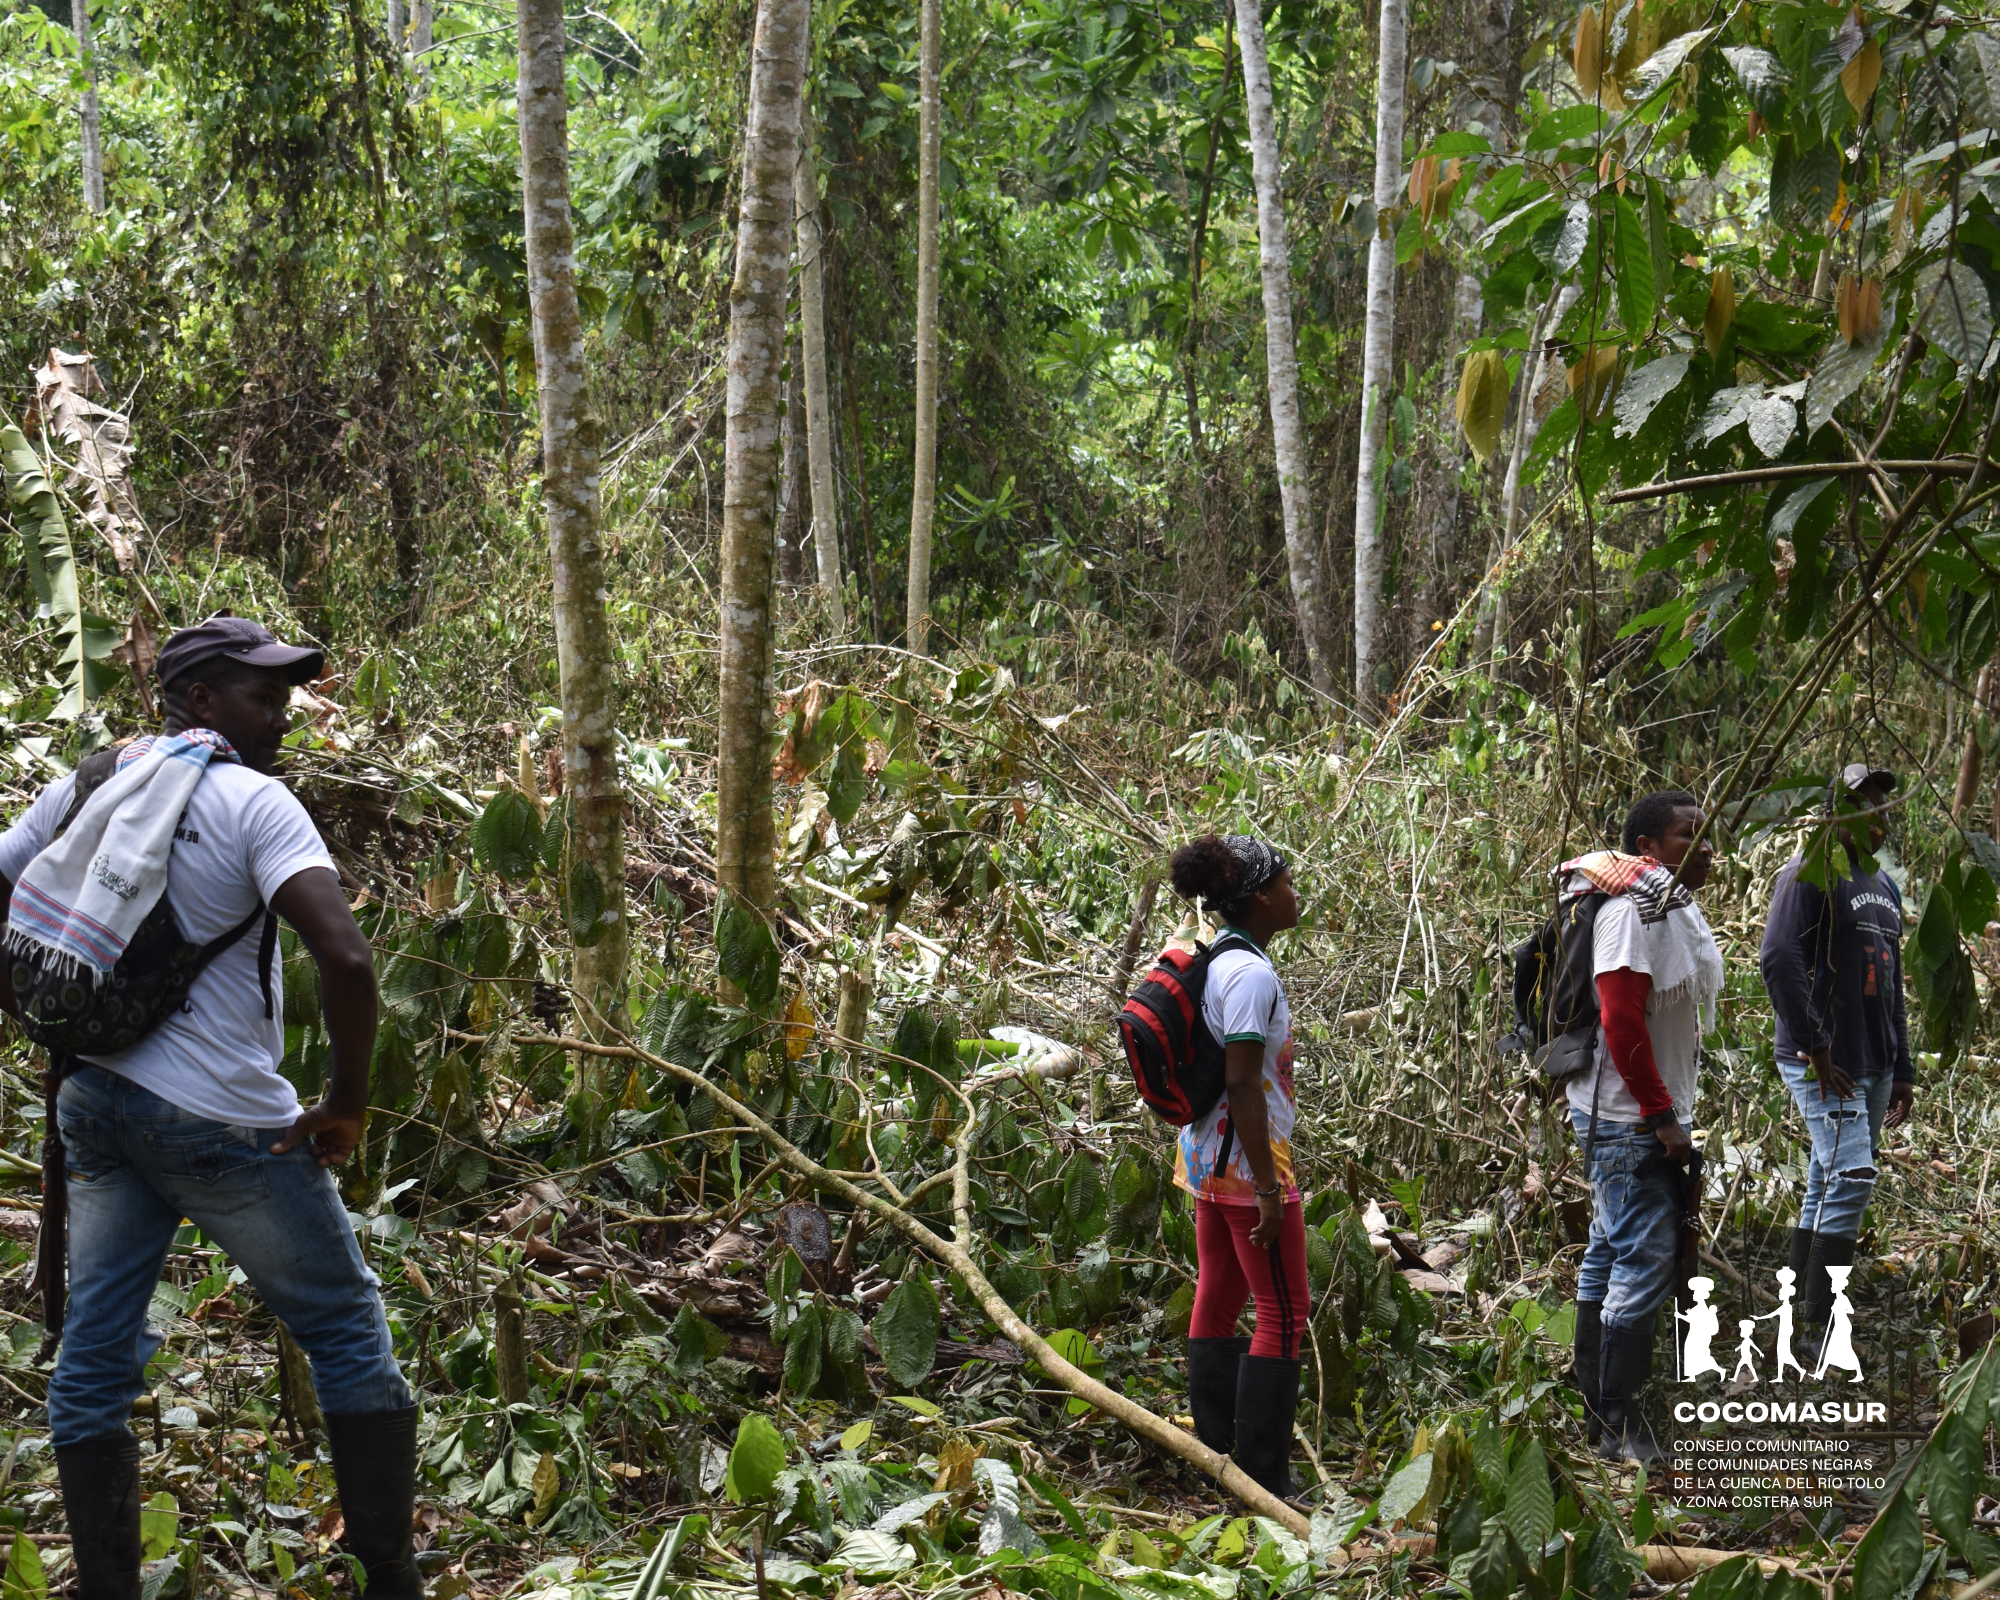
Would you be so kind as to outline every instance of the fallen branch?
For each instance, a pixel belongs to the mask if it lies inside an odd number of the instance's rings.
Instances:
[[[1045,1372],[1069,1392],[1110,1415],[1130,1431],[1200,1469],[1256,1513],[1276,1521],[1298,1537],[1308,1537],[1311,1525],[1302,1513],[1255,1482],[1234,1461],[1202,1444],[1196,1437],[1113,1390],[1072,1364],[1020,1317],[980,1271],[972,1255],[969,1216],[969,1160],[978,1125],[977,1115],[968,1115],[959,1137],[953,1172],[956,1239],[947,1240],[904,1211],[830,1171],[790,1143],[753,1110],[698,1073],[629,1043],[615,1044],[545,1033],[514,1033],[515,1041],[643,1062],[698,1089],[760,1139],[788,1168],[893,1226],[959,1277],[1009,1340],[1032,1356]]]

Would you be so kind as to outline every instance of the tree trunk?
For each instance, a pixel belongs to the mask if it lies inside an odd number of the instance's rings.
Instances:
[[[1461,429],[1447,427],[1448,446],[1439,452],[1439,465],[1444,479],[1432,523],[1431,580],[1431,611],[1435,617],[1447,616],[1452,608],[1454,574],[1456,570],[1456,535],[1461,498],[1460,487],[1467,444]],[[1465,350],[1477,336],[1483,319],[1482,286],[1478,276],[1468,271],[1460,274],[1455,284],[1452,350]],[[1449,411],[1455,378],[1450,362],[1443,367],[1443,408]]]
[[[786,360],[791,372],[786,384],[785,411],[781,427],[781,465],[777,547],[779,580],[785,587],[797,587],[803,580],[805,571],[804,548],[808,527],[808,495],[803,382],[798,341],[792,341]]]
[[[93,215],[102,215],[106,210],[95,54],[93,49],[88,0],[71,0],[72,23],[85,83],[80,105],[80,156],[84,200],[87,208]]]
[[[1537,314],[1522,363],[1523,383],[1517,403],[1515,429],[1502,489],[1502,516],[1494,562],[1508,554],[1519,535],[1525,504],[1520,477],[1524,463],[1542,424],[1534,413],[1534,403],[1548,370],[1546,331],[1554,328],[1581,294],[1577,285],[1561,286]],[[1490,585],[1480,605],[1473,641],[1473,660],[1491,658],[1496,662],[1506,655],[1509,607],[1505,584]]]
[[[389,47],[396,60],[400,60],[405,49],[409,18],[407,0],[388,0],[386,23]]]
[[[1394,361],[1395,247],[1392,235],[1379,227],[1369,249],[1363,362],[1362,433],[1356,481],[1354,642],[1354,696],[1364,707],[1376,703],[1376,637],[1381,615],[1383,484]],[[1406,62],[1406,0],[1381,0],[1378,45],[1378,94],[1373,198],[1379,218],[1396,208],[1400,193]]]
[[[723,510],[718,751],[718,880],[767,915],[776,899],[770,753],[773,556],[778,482],[779,407],[789,266],[793,242],[794,186],[809,11],[807,0],[759,0],[751,72],[727,359],[727,407]]]
[[[599,529],[598,420],[589,406],[570,205],[562,0],[518,0],[519,54],[517,101],[521,143],[526,269],[542,434],[542,501],[548,519],[562,719],[564,787],[569,819],[566,884],[573,900],[597,898],[602,909],[572,953],[571,989],[584,1029],[599,1036],[622,996],[627,950],[621,789],[616,761],[616,659],[604,601],[605,579]],[[599,1061],[577,1057],[571,1114],[587,1145],[595,1145],[616,1086]]]
[[[1258,0],[1236,0],[1236,16],[1243,67],[1257,209],[1266,332],[1267,371],[1275,457],[1279,480],[1291,587],[1311,681],[1322,693],[1332,689],[1331,666],[1323,644],[1318,557],[1311,527],[1307,457],[1299,410],[1298,379],[1289,278],[1289,258],[1272,87]]]
[[[1979,736],[1979,721],[1990,705],[1990,692],[1996,664],[1991,662],[1980,670],[1971,703],[1965,708],[1966,726],[1962,756],[1950,814],[1954,825],[1959,823],[1977,793],[1981,775],[1982,751]]]
[[[410,51],[420,80],[427,84],[431,74],[430,52],[433,42],[434,0],[415,0],[411,10]]]
[[[906,622],[906,647],[919,655],[928,651],[929,591],[935,499],[939,250],[939,195],[941,132],[941,0],[921,0],[919,216],[915,373],[916,395],[915,440]]]
[[[795,210],[800,287],[801,329],[813,534],[819,578],[834,633],[843,636],[847,630],[841,574],[824,326],[824,236],[809,122],[802,129],[795,185]]]

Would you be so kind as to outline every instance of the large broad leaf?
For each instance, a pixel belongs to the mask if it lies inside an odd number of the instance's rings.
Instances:
[[[1670,353],[1629,374],[1621,385],[1614,407],[1615,422],[1614,437],[1626,437],[1636,435],[1660,402],[1682,382],[1689,369],[1691,357],[1683,353]]]
[[[817,1389],[822,1372],[825,1343],[823,1313],[820,1304],[815,1300],[807,1305],[793,1318],[785,1339],[784,1380],[786,1389],[795,1396],[808,1397]]]
[[[730,1453],[724,1484],[725,1493],[732,1502],[741,1503],[768,1499],[786,1460],[785,1442],[773,1424],[761,1415],[749,1412],[741,1419],[737,1438]]]
[[[1395,1473],[1384,1488],[1377,1508],[1380,1524],[1386,1531],[1407,1517],[1425,1497],[1431,1483],[1435,1462],[1433,1455],[1427,1451],[1416,1457]]]
[[[1617,223],[1614,244],[1617,301],[1621,320],[1633,335],[1643,335],[1652,324],[1658,301],[1654,259],[1642,213],[1630,197],[1618,196],[1615,203]]]
[[[1770,52],[1758,47],[1724,47],[1722,53],[1736,75],[1753,107],[1767,119],[1782,115],[1790,76],[1780,60]]]
[[[1503,429],[1511,383],[1502,351],[1494,349],[1472,352],[1465,360],[1454,414],[1478,461],[1482,467],[1496,449]]]
[[[780,955],[772,930],[763,917],[734,891],[726,891],[717,901],[715,928],[718,972],[741,992],[752,1009],[764,1012],[777,997],[781,979]]]
[[[36,1545],[26,1531],[16,1531],[8,1558],[4,1580],[0,1580],[0,1600],[46,1600],[48,1589],[44,1568]]]
[[[1917,330],[1962,366],[1979,366],[1993,337],[1992,314],[1985,286],[1977,273],[1963,261],[1938,262],[1920,274],[1917,287]]]
[[[76,561],[68,525],[38,455],[18,428],[10,424],[0,428],[0,465],[4,465],[8,498],[21,512],[22,552],[37,597],[37,617],[52,622],[60,661],[61,698],[49,715],[52,720],[71,720],[82,714],[88,702],[108,690],[117,672],[106,660],[119,641],[116,626],[81,610]]]
[[[1810,377],[1807,390],[1805,424],[1808,440],[1831,418],[1836,408],[1858,389],[1884,351],[1895,321],[1895,303],[1893,295],[1885,306],[1874,339],[1859,345],[1850,345],[1844,338],[1836,337],[1823,352]]]
[[[533,872],[538,860],[543,824],[532,803],[517,790],[508,787],[495,795],[472,828],[471,843],[474,857],[483,867],[513,881],[525,878]]]
[[[1682,34],[1658,50],[1633,73],[1626,87],[1627,99],[1635,103],[1648,100],[1665,88],[1687,62],[1704,46],[1716,30],[1705,28]]]
[[[1554,1530],[1554,1502],[1549,1480],[1548,1464],[1540,1440],[1531,1435],[1518,1450],[1508,1480],[1506,1499],[1501,1518],[1524,1550],[1538,1556]]]
[[[1090,1238],[1101,1232],[1104,1224],[1104,1189],[1094,1161],[1086,1155],[1079,1154],[1069,1162],[1063,1185],[1063,1206],[1066,1217],[1079,1236]]]
[[[873,1323],[873,1331],[887,1373],[900,1387],[914,1388],[930,1376],[942,1328],[939,1302],[922,1267],[915,1264],[884,1302]]]
[[[1917,1510],[1907,1494],[1894,1494],[1856,1549],[1853,1600],[1893,1600],[1915,1576],[1924,1552],[1923,1533]]]
[[[1566,274],[1581,260],[1588,240],[1591,217],[1591,206],[1589,200],[1578,200],[1570,206],[1564,218],[1562,228],[1555,245],[1552,261],[1554,270],[1558,276]]]

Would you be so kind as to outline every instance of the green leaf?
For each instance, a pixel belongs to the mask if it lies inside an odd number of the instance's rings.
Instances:
[[[1063,1184],[1063,1204],[1066,1217],[1080,1236],[1092,1237],[1101,1230],[1104,1204],[1104,1192],[1095,1161],[1086,1155],[1080,1153],[1069,1161]]]
[[[769,1499],[778,1476],[785,1466],[786,1450],[782,1436],[769,1420],[756,1413],[748,1413],[741,1419],[737,1438],[729,1456],[724,1485],[725,1495],[736,1504]]]
[[[922,1384],[932,1370],[942,1329],[939,1302],[923,1267],[914,1260],[907,1274],[882,1304],[872,1324],[887,1375],[899,1385],[910,1389]]]
[[[569,932],[573,945],[579,948],[589,948],[603,938],[607,925],[603,919],[605,911],[605,887],[602,877],[590,862],[579,860],[573,864],[569,876],[566,908]]]
[[[1924,1552],[1921,1522],[1914,1504],[1906,1493],[1893,1494],[1855,1550],[1853,1600],[1893,1600],[1915,1576]]]
[[[143,1561],[158,1560],[172,1553],[177,1540],[179,1507],[174,1496],[163,1491],[154,1494],[143,1503],[140,1515],[140,1532]]]
[[[795,1251],[787,1248],[781,1251],[766,1272],[766,1294],[773,1308],[770,1332],[774,1341],[783,1342],[795,1316],[792,1302],[798,1291],[803,1275],[803,1265]]]
[[[101,671],[91,670],[78,585],[77,563],[68,525],[57,495],[44,473],[41,459],[17,426],[0,426],[0,466],[4,466],[9,501],[24,513],[21,524],[23,553],[37,597],[37,618],[54,622],[62,695],[49,715],[52,720],[72,720],[83,713],[92,687],[106,681]]]
[[[781,980],[781,959],[775,938],[766,920],[733,890],[725,890],[716,903],[715,932],[718,972],[741,992],[752,1010],[767,1011],[777,995]]]
[[[1644,218],[1629,196],[1618,196],[1615,203],[1616,223],[1614,245],[1617,302],[1624,327],[1639,336],[1651,327],[1658,304],[1654,258]]]
[[[1430,1486],[1435,1464],[1433,1455],[1428,1451],[1413,1459],[1392,1476],[1383,1491],[1377,1507],[1381,1526],[1386,1530],[1391,1529],[1410,1514],[1423,1499]]]
[[[822,1308],[815,1299],[806,1305],[793,1320],[785,1341],[783,1377],[785,1387],[793,1396],[809,1397],[819,1385],[823,1365],[825,1340]]]
[[[1554,1530],[1554,1502],[1549,1480],[1548,1464],[1540,1440],[1530,1435],[1523,1447],[1519,1448],[1509,1476],[1506,1501],[1500,1518],[1514,1534],[1523,1549],[1538,1555]]]
[[[1768,120],[1782,117],[1790,75],[1776,56],[1762,48],[1746,47],[1724,47],[1721,52],[1734,72],[1752,106]]]
[[[43,1565],[36,1545],[25,1531],[16,1531],[10,1551],[4,1581],[0,1581],[0,1600],[46,1600],[48,1587]]]
[[[1941,1428],[1939,1437],[1926,1453],[1925,1493],[1932,1522],[1954,1550],[1963,1550],[1983,1469],[1980,1432],[1963,1415],[1950,1418]]]
[[[553,877],[560,875],[568,843],[570,814],[572,803],[567,796],[550,806],[546,823],[542,830],[537,852],[543,870]]]
[[[510,880],[526,879],[535,869],[541,841],[541,821],[529,799],[512,788],[500,790],[487,804],[472,830],[471,845],[476,862]]]

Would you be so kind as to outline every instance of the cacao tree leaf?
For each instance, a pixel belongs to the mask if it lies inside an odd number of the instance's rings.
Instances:
[[[908,1273],[887,1298],[874,1318],[873,1331],[886,1371],[899,1386],[913,1389],[928,1377],[933,1366],[942,1329],[939,1302],[923,1267],[913,1263]]]
[[[729,1457],[724,1486],[725,1493],[732,1502],[743,1503],[768,1499],[787,1458],[783,1439],[773,1424],[762,1415],[753,1412],[744,1414],[739,1425],[738,1435]]]
[[[1497,449],[1504,425],[1511,383],[1503,353],[1496,349],[1471,352],[1464,365],[1454,413],[1481,467]]]

